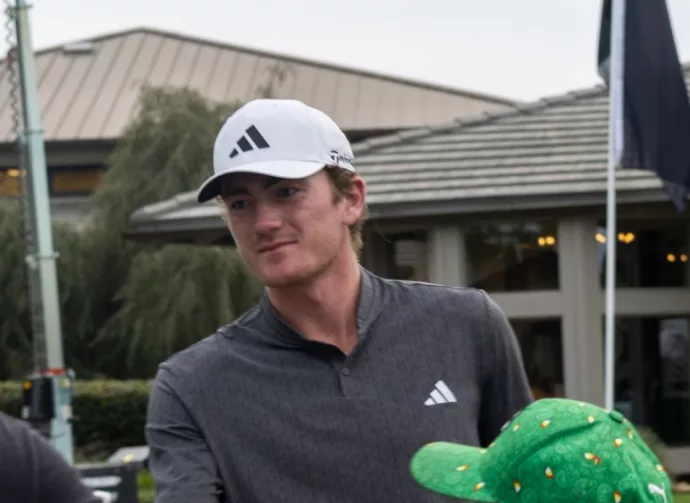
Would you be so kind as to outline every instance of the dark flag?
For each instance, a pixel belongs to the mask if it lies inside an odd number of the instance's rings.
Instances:
[[[663,183],[666,192],[680,213],[684,211],[690,186],[690,103],[681,65],[679,61],[669,16],[665,0],[623,0],[625,12],[623,43],[617,55],[623,60],[622,83],[619,87],[623,93],[622,100],[618,100],[622,105],[622,144],[616,148],[616,165],[622,168],[652,170]],[[610,78],[612,0],[604,0],[602,13],[597,61],[599,72],[607,85],[611,85]]]

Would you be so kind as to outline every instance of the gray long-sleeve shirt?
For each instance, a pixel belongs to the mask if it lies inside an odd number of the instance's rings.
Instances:
[[[146,434],[151,449],[150,468],[157,484],[156,503],[279,502],[293,503],[438,502],[447,500],[416,485],[408,471],[413,452],[428,442],[440,440],[485,446],[496,437],[504,423],[532,400],[519,348],[508,321],[493,301],[480,290],[381,279],[362,268],[362,287],[357,316],[360,343],[348,357],[331,345],[306,340],[279,318],[265,295],[255,308],[209,337],[161,363],[150,398]]]

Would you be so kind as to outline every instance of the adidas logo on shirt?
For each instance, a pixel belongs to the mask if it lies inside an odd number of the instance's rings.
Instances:
[[[445,383],[440,379],[435,385],[433,390],[432,390],[428,399],[423,404],[427,406],[430,406],[449,403],[454,403],[458,401],[455,396]]]

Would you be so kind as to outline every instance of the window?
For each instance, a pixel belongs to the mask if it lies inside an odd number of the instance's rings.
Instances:
[[[616,320],[614,395],[615,408],[636,424],[650,428],[669,446],[690,445],[690,335],[689,331],[690,317],[682,315],[677,317],[621,317]]]
[[[465,227],[465,239],[468,264],[467,271],[470,286],[493,292],[544,290],[559,290],[559,271],[557,229],[557,222],[528,222],[492,223],[486,222]]]
[[[534,398],[538,399],[548,397],[564,397],[563,357],[561,323],[559,319],[509,320],[515,332],[521,349],[526,370]]]
[[[659,222],[655,221],[622,221],[617,224],[616,247],[616,287],[684,287],[689,285],[690,224],[686,221]],[[597,247],[597,256],[599,264],[599,279],[601,288],[605,288],[606,266],[606,227],[601,224],[592,244]]]
[[[389,266],[389,272],[388,277],[394,279],[421,281],[426,280],[426,233],[405,233],[407,234],[386,235],[384,239],[387,241],[387,245]]]
[[[21,183],[19,170],[14,168],[0,168],[0,197],[16,197],[21,195]]]
[[[86,195],[91,193],[98,187],[105,172],[105,168],[101,166],[86,166],[82,167],[50,167],[50,190],[52,195]]]

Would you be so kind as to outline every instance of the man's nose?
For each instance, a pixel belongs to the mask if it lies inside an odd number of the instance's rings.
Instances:
[[[274,231],[282,226],[282,217],[279,210],[276,206],[266,202],[262,201],[256,204],[255,219],[255,227],[257,232],[261,233]]]

